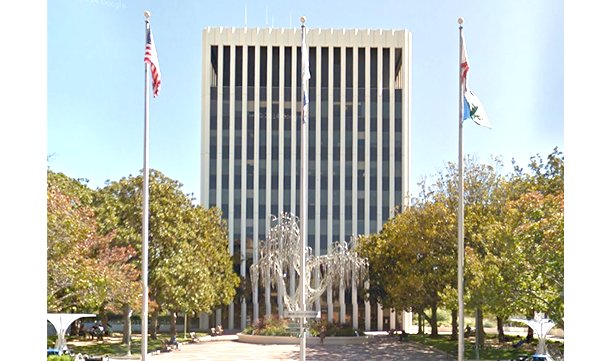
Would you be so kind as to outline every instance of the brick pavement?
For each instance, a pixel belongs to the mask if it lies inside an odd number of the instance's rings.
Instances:
[[[182,350],[150,356],[146,360],[161,361],[203,361],[256,360],[260,361],[271,360],[300,360],[300,350],[299,345],[266,345],[242,343],[237,341],[235,336],[223,336],[214,340],[184,345]],[[306,354],[306,360],[334,361],[341,360],[357,360],[422,361],[455,360],[452,357],[419,345],[404,342],[400,343],[397,339],[384,336],[375,336],[372,340],[362,344],[342,345],[308,344]],[[113,358],[111,360],[122,360]]]

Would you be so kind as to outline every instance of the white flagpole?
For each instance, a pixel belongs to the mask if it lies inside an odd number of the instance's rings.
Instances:
[[[461,60],[461,53],[463,50],[463,39],[462,34],[463,28],[461,24],[463,23],[463,18],[459,18],[460,43],[459,66],[459,124],[458,155],[459,173],[458,196],[459,200],[458,213],[458,300],[458,361],[463,361],[464,355],[464,274],[464,206],[463,173],[463,92]]]
[[[141,360],[145,360],[147,355],[148,325],[148,239],[149,217],[149,124],[149,106],[148,102],[149,94],[149,78],[148,63],[145,62],[145,97],[144,142],[144,155],[143,178],[143,207],[142,230],[142,284],[143,288],[142,292],[142,312],[141,333],[142,337]],[[145,20],[146,26],[146,37],[148,37],[150,25],[149,20]],[[145,10],[145,17],[148,18],[151,14]]]
[[[305,252],[307,243],[307,214],[308,208],[306,182],[308,174],[308,161],[306,153],[308,142],[308,124],[305,110],[308,105],[304,103],[304,94],[302,97],[302,117],[303,117],[301,129],[301,167],[300,204],[301,208],[300,212],[301,224],[300,230],[301,234],[300,239],[301,254],[300,271],[300,285],[301,299],[300,301],[301,311],[306,311],[306,285],[305,281],[306,271],[306,256]],[[300,317],[300,332],[301,336],[300,343],[300,360],[305,361],[306,343],[306,336],[304,330],[304,318]],[[301,18],[302,26],[302,44],[305,44],[305,23],[306,19],[303,15]],[[308,47],[302,46],[302,59],[306,56],[303,51],[308,51]],[[302,79],[304,79],[304,63],[302,66]],[[308,92],[307,81],[306,82],[306,89],[303,89],[303,92]]]

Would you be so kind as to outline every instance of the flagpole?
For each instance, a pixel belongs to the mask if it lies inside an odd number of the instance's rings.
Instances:
[[[305,104],[305,98],[303,94],[302,99],[302,112],[301,141],[301,164],[300,207],[301,225],[300,230],[301,234],[300,239],[301,254],[300,271],[300,290],[301,296],[300,305],[301,311],[306,311],[306,285],[305,281],[306,275],[306,256],[305,252],[307,243],[307,214],[308,208],[306,182],[308,174],[308,161],[306,153],[308,142],[308,126],[306,108],[309,104]],[[300,343],[300,360],[305,361],[306,343],[306,336],[304,330],[304,317],[300,317],[300,332],[301,336]],[[301,16],[302,28],[302,44],[305,44],[305,26],[306,16]],[[304,64],[302,64],[302,70],[303,88],[307,83],[307,79],[304,83]],[[306,56],[303,52],[309,50],[302,45],[302,59]],[[303,92],[308,92],[307,86],[306,89],[302,89]]]
[[[142,337],[141,360],[145,360],[147,355],[148,327],[148,239],[149,217],[149,124],[149,105],[148,101],[149,95],[149,72],[147,62],[145,62],[145,98],[144,121],[144,154],[143,177],[143,207],[142,230],[142,296],[142,301],[141,333]],[[150,28],[150,23],[148,19],[150,15],[150,11],[145,11],[146,34],[145,43],[146,43]]]
[[[458,195],[459,202],[458,211],[458,302],[458,318],[459,326],[458,339],[458,361],[463,361],[464,355],[464,277],[464,217],[463,162],[463,90],[461,68],[461,54],[463,47],[462,24],[464,18],[458,18],[460,36],[459,73],[459,114],[458,162],[459,166],[458,170],[459,174]]]

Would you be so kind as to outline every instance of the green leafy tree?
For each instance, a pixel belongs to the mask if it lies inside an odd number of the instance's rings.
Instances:
[[[103,237],[97,233],[98,227],[92,208],[80,200],[81,198],[90,201],[93,192],[86,186],[84,181],[72,179],[61,173],[56,173],[48,170],[47,179],[47,308],[49,312],[81,312],[99,310],[103,305],[116,306],[125,298],[136,297],[131,289],[138,276],[138,272],[129,262],[135,251],[130,247],[118,247],[112,245],[113,231]]]
[[[377,301],[385,307],[406,310],[411,309],[421,315],[432,326],[432,336],[437,336],[437,326],[436,311],[441,301],[440,294],[456,273],[453,268],[454,262],[452,247],[449,243],[449,226],[446,208],[430,199],[418,200],[414,199],[412,206],[386,223],[380,233],[367,237],[362,243],[360,250],[362,255],[368,258],[370,264],[369,277],[369,298]],[[425,309],[432,309],[431,316],[425,313]]]
[[[516,314],[530,314],[535,310],[543,311],[559,325],[563,327],[564,304],[563,300],[564,266],[564,161],[562,153],[556,147],[545,162],[539,155],[532,157],[529,166],[529,173],[515,166],[515,172],[509,178],[507,185],[507,200],[503,209],[503,222],[493,225],[492,230],[495,235],[504,263],[498,266],[498,276],[506,286],[498,288],[498,295],[504,295],[506,309]]]
[[[149,290],[149,308],[152,312],[151,323],[152,338],[156,338],[157,316],[168,311],[174,318],[176,312],[188,310],[193,312],[208,311],[217,306],[229,303],[233,297],[238,280],[237,276],[233,273],[228,248],[227,229],[218,210],[214,209],[207,210],[193,204],[193,199],[181,190],[182,184],[165,176],[159,171],[151,170],[150,174],[148,266]],[[108,181],[104,188],[98,190],[94,196],[94,202],[100,222],[105,232],[116,231],[114,241],[118,244],[132,246],[137,252],[135,263],[141,268],[142,240],[142,176],[130,176],[114,182]]]

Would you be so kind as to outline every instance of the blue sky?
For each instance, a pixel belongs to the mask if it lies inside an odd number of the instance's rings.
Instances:
[[[162,76],[162,87],[159,97],[150,101],[150,166],[183,183],[183,190],[200,198],[201,94],[201,35],[205,27],[244,27],[246,3],[247,27],[298,27],[300,15],[306,15],[308,28],[408,29],[412,34],[411,193],[417,193],[416,184],[423,175],[433,175],[449,161],[457,162],[458,132],[458,17],[464,17],[464,34],[470,61],[470,86],[484,105],[493,126],[492,131],[469,122],[464,129],[464,153],[474,155],[486,162],[492,154],[503,156],[507,172],[511,170],[511,158],[524,167],[537,152],[545,158],[557,146],[564,152],[564,70],[563,3],[559,1],[354,1],[227,1],[59,0],[47,2],[47,154],[56,154],[48,166],[72,177],[89,179],[91,188],[102,187],[106,179],[115,180],[139,172],[143,165],[144,79],[144,9],[149,10]]]

